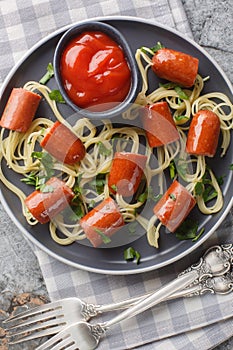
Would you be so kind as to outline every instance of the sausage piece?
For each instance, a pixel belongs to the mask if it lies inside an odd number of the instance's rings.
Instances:
[[[189,87],[193,86],[197,75],[198,70],[199,60],[194,57],[184,53],[170,49],[165,48],[161,48],[156,52],[152,58],[152,68],[156,75],[159,77],[178,84],[184,87]]]
[[[42,192],[39,190],[37,190],[32,193],[25,199],[25,203],[28,209],[36,220],[43,224],[48,222],[60,212],[66,208],[71,202],[74,196],[73,191],[61,180],[57,178],[53,177],[46,182],[46,188],[47,186],[46,192]]]
[[[146,136],[150,147],[156,147],[168,144],[173,142],[179,139],[179,134],[175,123],[168,105],[166,101],[158,102],[151,105],[146,106],[141,112],[143,127],[146,133]]]
[[[94,208],[88,213],[80,220],[80,224],[88,239],[94,247],[100,246],[103,242],[103,236],[111,237],[116,231],[124,225],[124,221],[122,216],[117,205],[114,200],[110,197],[106,199]]]
[[[50,127],[45,136],[42,140],[40,144],[42,148],[43,148],[55,158],[60,161],[70,165],[72,165],[84,158],[86,152],[85,147],[81,140],[67,127],[58,121],[56,121],[51,128]]]
[[[116,152],[113,159],[112,164],[109,175],[108,182],[109,189],[111,193],[115,194],[116,192],[123,196],[128,197],[133,195],[137,190],[142,178],[143,173],[147,160],[147,156],[142,155],[133,153],[123,152]]]
[[[186,145],[186,149],[187,153],[191,154],[208,156],[209,157],[213,157],[215,154],[217,149],[219,136],[220,132],[220,121],[218,116],[214,112],[207,110],[201,110],[196,113],[193,117],[189,128]]]
[[[163,196],[155,206],[153,210],[155,214],[162,224],[167,227],[170,232],[174,232],[181,224],[185,219],[196,204],[194,197],[190,194],[186,188],[182,186],[179,182],[175,180],[168,189]]]
[[[34,117],[37,109],[41,100],[41,96],[35,93],[22,88],[13,88],[2,115],[0,122],[1,127],[20,132],[26,132],[29,128]]]

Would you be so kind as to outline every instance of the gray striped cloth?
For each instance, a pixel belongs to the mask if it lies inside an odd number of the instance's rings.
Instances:
[[[0,83],[2,83],[9,71],[25,52],[42,38],[61,27],[87,18],[116,15],[141,17],[160,22],[176,29],[188,36],[192,36],[181,2],[177,0],[161,0],[157,1],[147,0],[67,0],[60,1],[54,0],[19,0],[9,1],[0,0]],[[121,324],[114,327],[108,332],[108,336],[101,342],[99,349],[121,350],[138,348],[146,350],[152,349],[163,350],[200,350],[211,349],[233,335],[233,309],[232,294],[224,296],[218,295],[210,295],[167,302],[157,306],[150,310]],[[121,276],[102,275],[76,269],[61,263],[35,247],[36,252],[51,300],[60,298],[78,296],[88,302],[100,304],[114,302],[154,290],[172,279],[192,262],[196,262],[195,253],[190,256],[162,269],[141,274]],[[221,242],[232,242],[232,226],[233,221],[232,214],[229,214],[217,232],[208,241],[203,249],[219,241],[217,237],[221,237]],[[98,320],[107,320],[111,315],[104,315]]]

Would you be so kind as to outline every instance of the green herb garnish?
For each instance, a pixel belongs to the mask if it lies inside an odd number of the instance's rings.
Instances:
[[[28,185],[31,185],[35,187],[37,189],[38,184],[39,180],[39,176],[34,172],[32,172],[28,174],[22,179],[20,180]]]
[[[107,156],[111,155],[112,151],[113,150],[109,149],[100,141],[99,143],[98,141],[99,149],[99,153],[102,155]]]
[[[36,190],[40,190],[43,192],[49,192],[52,190],[48,188],[46,188],[45,182],[54,175],[55,172],[53,168],[53,158],[46,152],[38,152],[34,151],[36,152],[32,152],[31,156],[34,158],[39,160],[42,165],[44,169],[41,171],[37,173],[38,172],[32,172],[24,176],[26,177],[20,180],[28,185],[31,185],[35,187]]]
[[[163,48],[165,48],[165,46],[159,42],[156,42],[158,43],[154,46],[148,49],[151,51],[154,53],[155,53],[159,50]],[[147,50],[143,47],[141,47],[141,51],[147,54],[148,54],[148,50]]]
[[[92,207],[93,209],[96,203],[94,200],[91,200],[91,201],[88,206],[88,208],[90,208],[91,209]]]
[[[84,215],[83,209],[80,201],[76,201],[71,207],[72,208],[72,212],[69,216],[69,220],[73,222],[75,222],[81,219]]]
[[[229,167],[230,170],[233,170],[233,165],[232,163]]]
[[[162,87],[166,89],[174,89],[177,85],[178,84],[171,82],[167,82],[169,83],[159,83],[159,87]]]
[[[206,230],[203,228],[199,231],[198,235],[197,233],[196,235],[192,240],[192,242],[194,242],[198,240],[204,232]]]
[[[207,177],[208,173],[207,170],[200,182],[197,182],[194,189],[195,195],[200,196],[202,197],[204,202],[206,203],[210,201],[218,196],[218,194],[213,185],[211,179]],[[224,181],[224,177],[222,176],[216,179],[220,187],[222,185]]]
[[[78,198],[81,194],[82,196],[83,190],[84,189],[80,186],[80,182],[82,178],[82,174],[79,174],[76,178],[75,183],[72,189],[75,194],[75,198],[74,196],[73,201],[77,200],[75,199]]]
[[[139,195],[137,200],[142,203],[143,203],[147,200],[148,196],[148,191],[145,192]]]
[[[184,120],[188,120],[190,118],[188,116],[184,115],[176,115],[175,118],[176,121],[178,122],[184,119]]]
[[[138,201],[143,203],[147,200],[151,200],[155,202],[156,202],[163,196],[159,194],[157,195],[155,195],[152,187],[150,185],[146,190],[146,191],[139,195],[137,199]]]
[[[171,193],[170,195],[169,193],[169,197],[174,201],[176,201],[176,197],[175,194]]]
[[[53,100],[58,103],[65,103],[65,101],[59,90],[52,90],[49,94],[50,99]]]
[[[177,85],[177,86],[174,87],[174,89],[178,95],[181,100],[188,100],[189,98],[188,96],[181,87]]]
[[[177,172],[174,160],[172,160],[169,165],[169,168],[170,178],[173,180],[177,174]]]
[[[205,203],[206,203],[217,197],[218,194],[216,190],[215,189],[214,190],[212,186],[208,186],[203,192],[202,196]]]
[[[52,63],[49,63],[47,67],[47,72],[45,74],[39,81],[40,84],[44,84],[45,85],[54,75],[54,71]]]
[[[165,48],[165,46],[160,42],[157,42],[157,44],[149,49],[155,53],[159,50]]]
[[[98,194],[99,194],[103,193],[105,184],[106,183],[105,174],[97,174],[96,178],[90,182],[90,186],[94,189],[95,189]]]
[[[113,185],[111,185],[112,190],[116,192],[117,191],[117,187],[114,183]]]
[[[44,193],[50,193],[54,192],[54,187],[51,186],[46,184],[44,184],[40,186],[40,191]]]
[[[195,185],[194,189],[195,195],[197,195],[201,196],[203,194],[204,188],[203,183],[201,182],[197,182]]]
[[[39,160],[43,166],[47,175],[47,178],[49,178],[53,176],[54,174],[53,163],[53,159],[51,155],[49,153],[45,152],[38,152],[34,151],[36,152],[32,152],[31,156],[34,158]]]
[[[107,235],[106,235],[100,230],[96,228],[93,229],[101,236],[101,237],[104,244],[107,244],[111,242],[110,236],[109,238]]]
[[[124,250],[124,259],[127,261],[133,261],[135,257],[136,259],[136,263],[138,264],[140,263],[140,259],[141,257],[140,253],[133,248],[134,247],[130,247]]]
[[[186,219],[179,227],[176,231],[175,233],[177,238],[181,240],[187,240],[191,239],[193,242],[197,241],[204,232],[204,228],[201,229],[199,233],[198,230],[198,222],[191,219]]]
[[[187,173],[187,162],[185,160],[181,159],[175,159],[171,161],[169,167],[170,176],[172,180],[176,177],[177,174],[181,176],[183,178],[185,178],[185,176]]]
[[[170,82],[163,84],[164,83],[160,83],[159,86],[164,88],[167,89],[174,89],[178,95],[181,100],[188,100],[189,98],[189,97],[180,86],[175,83],[171,82]]]
[[[128,225],[128,229],[130,233],[130,234],[134,234],[136,231],[137,226],[137,222],[133,222]]]

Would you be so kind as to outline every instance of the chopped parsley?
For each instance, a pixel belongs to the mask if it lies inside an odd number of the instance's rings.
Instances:
[[[116,192],[117,191],[117,187],[114,183],[113,185],[111,185],[112,190]]]
[[[99,143],[98,141],[99,149],[99,153],[102,155],[107,156],[111,155],[112,151],[112,150],[108,148],[100,141]]]
[[[218,194],[213,185],[211,179],[206,176],[208,175],[207,170],[200,182],[197,182],[194,188],[195,195],[200,196],[202,197],[205,203],[209,202],[210,201],[218,196]],[[220,187],[222,185],[224,181],[223,176],[220,177],[216,179]]]
[[[170,178],[173,180],[177,174],[177,172],[174,160],[172,160],[169,165],[169,168]]]
[[[37,190],[39,185],[40,187],[40,181],[39,176],[35,173],[37,172],[32,172],[28,174],[22,179],[20,180],[28,185],[31,185],[35,187]]]
[[[40,191],[44,193],[50,193],[54,192],[54,187],[46,184],[44,184],[40,186]]]
[[[72,212],[69,216],[69,220],[73,222],[75,222],[81,219],[84,215],[83,206],[82,208],[81,202],[76,200],[74,204],[72,201],[71,209],[72,207]]]
[[[34,158],[39,160],[42,165],[42,169],[41,170],[37,172],[33,171],[20,180],[28,185],[34,186],[36,190],[40,190],[43,192],[48,192],[52,190],[48,188],[47,188],[45,184],[47,180],[53,176],[55,172],[53,168],[53,158],[46,152],[34,152],[30,155]]]
[[[183,178],[185,178],[185,176],[187,173],[187,163],[184,159],[180,159],[179,158],[172,160],[169,165],[169,170],[171,179],[173,180],[176,176],[176,175],[180,175]]]
[[[154,53],[155,53],[159,50],[165,48],[165,47],[162,43],[158,42],[156,42],[158,43],[154,46],[150,48],[149,49],[151,51]],[[146,51],[146,48],[142,47],[141,46],[141,51],[147,54],[148,54],[148,49]]]
[[[47,175],[47,178],[51,178],[54,174],[53,163],[53,159],[51,155],[49,153],[45,152],[38,152],[34,151],[36,152],[32,152],[31,156],[34,158],[39,160],[43,166],[45,171]]]
[[[52,90],[49,94],[50,99],[53,100],[58,103],[65,103],[65,101],[60,91],[55,89],[56,90]]]
[[[176,231],[175,233],[176,237],[180,240],[187,240],[191,239],[193,243],[194,242],[197,241],[202,235],[204,233],[205,229],[203,227],[198,233],[198,222],[194,220],[190,219],[186,219],[179,227]]]
[[[103,193],[105,184],[106,182],[105,174],[97,174],[96,178],[94,179],[90,182],[90,186],[99,194]]]
[[[176,197],[175,194],[171,193],[170,192],[169,197],[174,201],[176,201]]]
[[[76,178],[75,183],[72,189],[75,194],[75,196],[73,200],[73,201],[81,195],[82,195],[83,191],[83,189],[80,185],[80,182],[82,178],[82,174],[79,174]]]
[[[170,82],[163,84],[164,83],[160,83],[159,86],[164,88],[167,89],[174,89],[178,95],[178,97],[182,100],[188,100],[189,98],[189,97],[181,87],[182,86],[176,85],[178,84],[171,82]]]
[[[133,235],[134,234],[135,234],[137,226],[137,222],[135,221],[131,223],[128,225],[128,227],[129,233]]]
[[[188,116],[184,115],[176,115],[175,118],[175,120],[178,122],[182,121],[186,121],[190,118]]]
[[[54,71],[52,63],[49,63],[47,67],[47,71],[44,75],[39,81],[39,83],[45,85],[54,75]]]
[[[174,87],[174,89],[178,95],[181,100],[188,100],[189,98],[189,97],[180,86],[179,87],[178,85]]]
[[[96,228],[93,229],[101,236],[101,237],[104,244],[107,244],[111,242],[110,236],[109,238],[107,235],[106,235],[100,230]]]
[[[146,190],[146,191],[140,194],[137,199],[138,201],[143,203],[147,200],[151,200],[155,202],[156,202],[163,196],[159,194],[157,195],[154,194],[153,189],[150,185]]]
[[[165,48],[165,46],[160,42],[157,42],[157,44],[149,49],[155,53],[159,50]]]
[[[130,247],[124,250],[124,259],[127,261],[133,261],[136,257],[136,263],[138,264],[140,263],[140,259],[141,257],[140,253],[133,248],[134,247]]]

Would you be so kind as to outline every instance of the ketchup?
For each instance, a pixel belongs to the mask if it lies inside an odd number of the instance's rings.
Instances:
[[[97,108],[97,110],[104,110],[112,108],[117,103],[122,102],[129,92],[131,81],[131,72],[121,47],[107,35],[101,32],[94,32],[85,32],[71,40],[63,52],[61,59],[61,67],[60,65],[62,79],[66,92],[74,103],[81,108],[86,108],[103,104]]]

